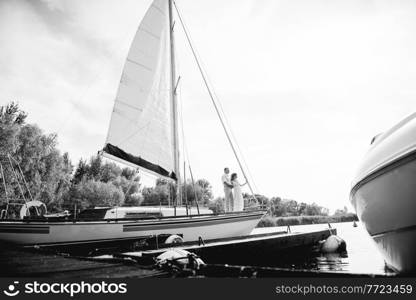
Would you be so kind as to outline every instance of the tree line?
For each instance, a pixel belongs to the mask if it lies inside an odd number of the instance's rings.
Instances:
[[[142,187],[140,181],[140,173],[136,170],[129,168],[123,168],[113,162],[106,161],[99,155],[92,156],[89,160],[82,159],[74,166],[71,161],[68,153],[61,153],[57,147],[57,134],[45,134],[37,125],[26,123],[27,113],[21,110],[16,103],[12,102],[0,107],[0,161],[2,168],[0,175],[0,205],[5,205],[8,200],[17,201],[25,199],[30,200],[39,200],[46,204],[49,212],[56,212],[64,210],[83,209],[91,207],[122,206],[148,206],[171,205],[176,202],[175,183],[164,179],[158,179],[154,187]],[[245,207],[251,209],[260,207],[268,210],[270,215],[274,217],[315,216],[328,216],[329,210],[316,204],[299,203],[293,200],[276,197],[269,198],[265,196],[244,194]],[[198,205],[208,207],[216,213],[224,212],[224,199],[220,197],[214,199],[211,184],[205,179],[200,179],[195,182],[187,181],[182,188],[183,203],[192,206]],[[347,213],[345,209],[337,211],[338,214]]]

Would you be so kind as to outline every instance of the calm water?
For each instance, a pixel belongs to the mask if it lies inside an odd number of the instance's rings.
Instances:
[[[337,230],[337,235],[346,241],[347,245],[348,257],[342,257],[338,254],[316,254],[312,259],[312,265],[310,261],[304,263],[309,265],[311,269],[327,270],[352,273],[365,274],[385,274],[389,272],[385,267],[384,261],[376,246],[361,223],[357,223],[358,227],[353,227],[353,223],[335,223],[330,225]],[[328,224],[315,224],[309,225],[291,226],[292,232],[306,232],[316,230],[328,229]],[[286,230],[286,227],[274,227],[272,228],[259,228],[254,230],[253,233],[265,233]]]

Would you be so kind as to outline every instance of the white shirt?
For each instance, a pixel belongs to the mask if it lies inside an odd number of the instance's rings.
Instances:
[[[231,185],[231,181],[230,180],[229,175],[224,173],[222,177],[222,183],[225,187],[229,187],[224,184],[227,183]]]

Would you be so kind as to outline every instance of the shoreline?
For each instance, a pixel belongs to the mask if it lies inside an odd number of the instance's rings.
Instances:
[[[354,214],[345,214],[347,215],[331,216],[297,216],[279,217],[267,216],[262,219],[255,228],[274,227],[285,226],[308,225],[319,224],[336,223],[355,222],[353,221],[359,222],[358,217]]]

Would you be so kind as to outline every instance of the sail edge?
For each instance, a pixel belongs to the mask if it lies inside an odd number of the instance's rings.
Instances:
[[[135,166],[145,169],[160,176],[171,179],[177,181],[176,175],[173,171],[171,172],[158,165],[146,160],[139,156],[135,156],[109,143],[107,143],[102,151],[110,155]]]

